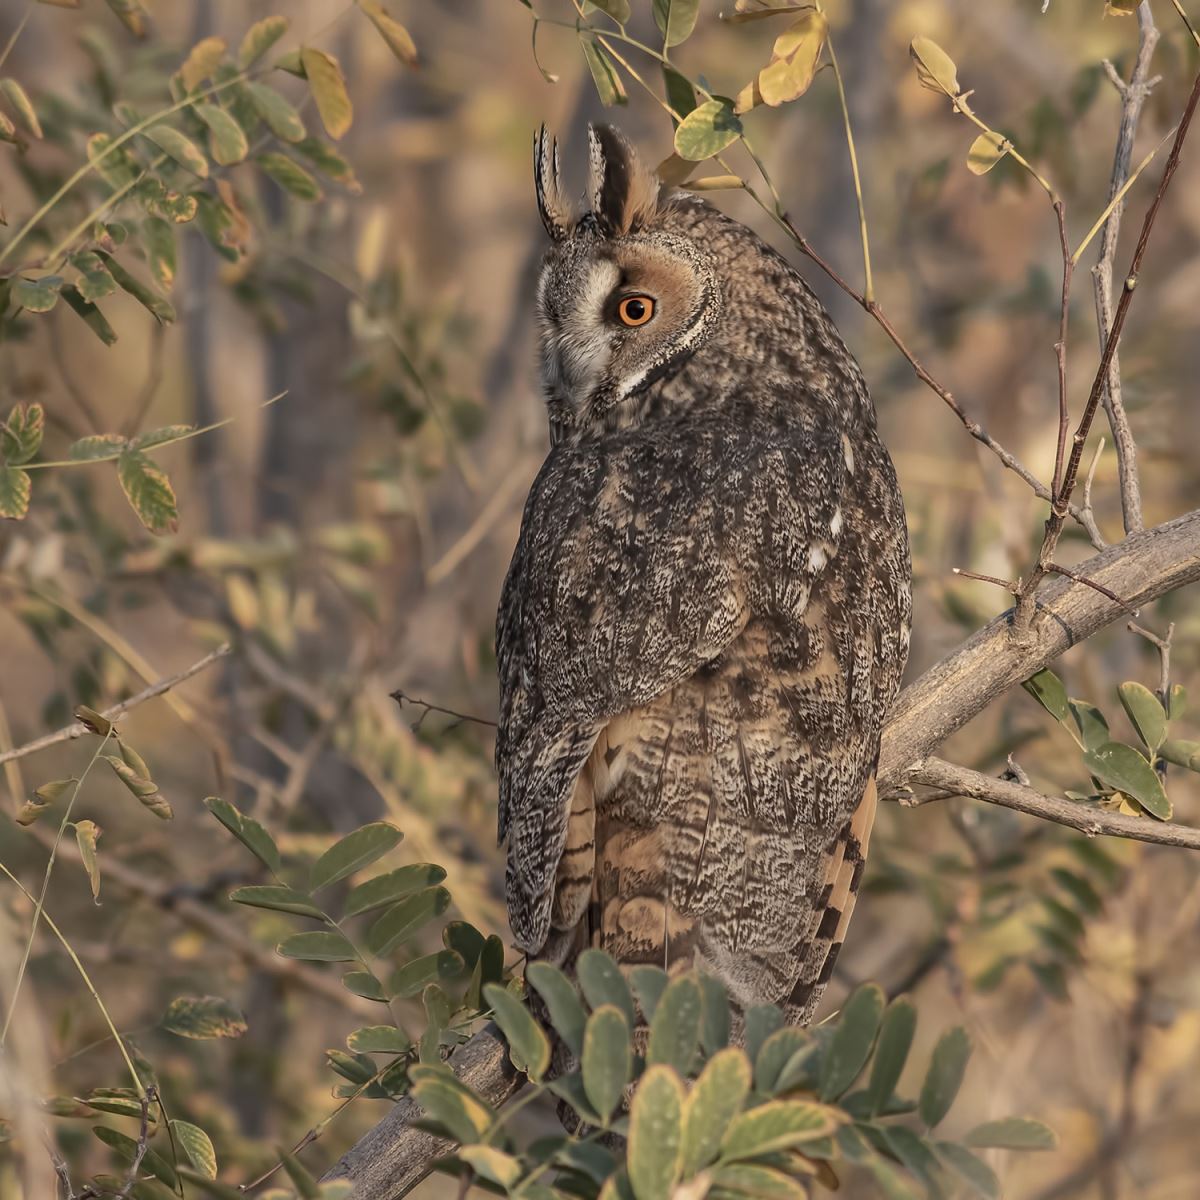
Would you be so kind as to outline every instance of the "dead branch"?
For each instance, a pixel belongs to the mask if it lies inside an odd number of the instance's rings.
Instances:
[[[183,671],[158,681],[131,697],[103,711],[101,715],[114,722],[129,711],[147,701],[161,695],[194,676],[230,653],[231,647],[227,642]],[[0,753],[0,765],[22,758],[64,741],[73,740],[90,731],[81,722],[75,722],[70,725],[16,748]]]

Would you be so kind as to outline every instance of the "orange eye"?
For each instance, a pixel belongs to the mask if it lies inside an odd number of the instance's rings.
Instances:
[[[644,325],[652,318],[655,308],[655,302],[651,297],[643,295],[634,295],[626,297],[620,301],[617,311],[618,318],[622,324],[628,327],[636,327]]]

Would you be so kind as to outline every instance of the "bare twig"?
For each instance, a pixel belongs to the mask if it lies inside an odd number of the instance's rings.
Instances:
[[[112,722],[137,706],[166,692],[194,676],[230,653],[230,644],[224,644],[181,672],[158,681],[130,698],[104,710],[101,715]],[[0,753],[0,765],[38,752],[56,744],[78,738],[88,732],[88,728],[80,722],[75,722],[70,725],[16,748]]]
[[[497,722],[467,714],[410,696],[398,689],[389,694],[401,708],[406,704],[417,706],[423,710],[412,727],[415,732],[430,712],[435,712],[455,718],[454,725],[468,722],[491,728],[497,727]]]
[[[976,771],[931,757],[914,765],[909,776],[911,782],[937,788],[946,797],[960,795],[982,800],[1075,829],[1090,837],[1106,835],[1183,848],[1200,849],[1200,829],[1154,819],[1107,812],[1090,805],[1044,794],[1021,784],[991,777]]]
[[[1138,10],[1139,48],[1129,83],[1124,82],[1107,60],[1104,67],[1121,96],[1121,117],[1109,189],[1109,201],[1122,189],[1129,174],[1133,145],[1142,109],[1154,82],[1149,76],[1151,60],[1160,35],[1155,24],[1149,0],[1144,0]],[[1105,379],[1102,399],[1113,435],[1117,457],[1124,528],[1128,532],[1144,527],[1136,459],[1136,445],[1124,406],[1118,357],[1114,349],[1109,370]],[[1102,351],[1107,341],[1112,323],[1112,268],[1118,241],[1124,202],[1116,204],[1104,225],[1098,259],[1092,271],[1098,332]]]
[[[1019,594],[1020,586],[1020,581],[1005,580],[999,577],[955,567],[951,572],[960,577],[986,583],[999,587],[1015,596]]]
[[[1084,585],[1094,589],[1123,607],[1127,612],[1136,615],[1136,610],[1118,595],[1109,589],[1074,570],[1055,562],[1047,565],[1048,572],[1064,576]]]
[[[115,1195],[123,1200],[128,1197],[137,1180],[138,1172],[147,1150],[149,1137],[149,1114],[151,1106],[157,1101],[157,1088],[151,1083],[140,1098],[141,1112],[139,1133],[133,1158],[127,1170],[123,1185]]]
[[[1139,273],[1158,212],[1179,163],[1182,151],[1200,96],[1200,73],[1191,90],[1155,196],[1147,211],[1089,396],[1073,438],[1073,443],[1060,488],[1056,489],[1037,562],[1019,603],[1015,630],[1022,636],[1026,635],[1034,610],[1034,596],[1038,586],[1048,573],[1068,514],[1068,506],[1077,480],[1085,444],[1094,419],[1137,285]]]
[[[1070,294],[1074,269],[1074,261],[1069,244],[1064,203],[1060,198],[1054,198],[1053,205],[1059,233],[1063,263],[1060,309],[1059,335],[1055,345],[1058,374],[1058,426],[1054,472],[1051,490],[1056,497],[1060,490],[1069,426],[1069,416],[1067,382],[1067,342],[1069,318]]]

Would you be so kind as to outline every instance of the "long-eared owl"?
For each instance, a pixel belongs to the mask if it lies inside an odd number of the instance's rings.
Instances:
[[[717,975],[740,1007],[772,1002],[807,1020],[831,971],[858,889],[876,804],[874,773],[883,718],[897,691],[908,651],[911,569],[902,501],[861,371],[813,293],[793,268],[752,231],[691,194],[662,188],[618,132],[592,128],[586,212],[574,212],[561,193],[556,149],[541,131],[534,150],[539,213],[551,240],[537,287],[542,387],[548,409],[551,449],[531,489],[497,617],[500,717],[497,750],[500,837],[508,839],[506,885],[512,935],[528,955],[568,965],[584,946],[605,948],[623,967],[644,963]]]

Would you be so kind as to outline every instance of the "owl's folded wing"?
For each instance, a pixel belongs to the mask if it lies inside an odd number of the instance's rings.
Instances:
[[[757,612],[801,613],[814,581],[835,552],[844,465],[839,441],[801,427],[778,439],[731,425],[658,434],[642,430],[589,445],[555,447],[535,482],[526,506],[521,535],[502,596],[497,632],[501,700],[497,758],[500,799],[500,836],[509,838],[507,882],[510,918],[517,942],[532,953],[540,949],[550,929],[556,876],[565,845],[572,798],[582,768],[607,722],[667,691],[719,656]]]

